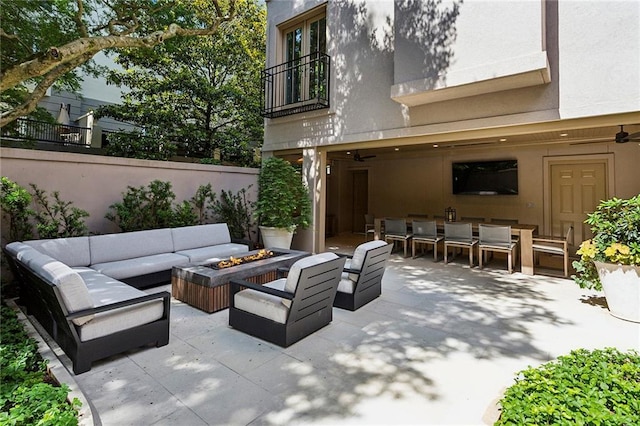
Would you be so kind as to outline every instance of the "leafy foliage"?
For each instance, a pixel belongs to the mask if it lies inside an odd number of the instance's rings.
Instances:
[[[80,77],[76,72],[78,67],[83,67],[85,72],[95,75],[98,69],[89,62],[95,54],[106,49],[151,47],[177,37],[208,36],[214,34],[235,16],[235,0],[74,0],[2,0],[0,9],[2,26],[0,49],[0,59],[3,65],[0,78],[1,106],[0,128],[21,116],[28,114],[36,108],[38,102],[52,84],[73,91],[79,87]]]
[[[69,201],[64,201],[61,199],[58,191],[52,191],[54,201],[52,205],[45,191],[40,189],[34,184],[29,184],[34,192],[34,200],[36,207],[34,214],[36,221],[36,227],[39,238],[43,239],[48,238],[53,238],[72,237],[85,235],[89,232],[83,218],[89,217],[89,213],[79,208],[72,206],[73,202]]]
[[[573,265],[576,270],[576,275],[572,276],[581,288],[592,288],[600,291],[602,287],[593,260],[598,261],[634,265],[640,265],[640,195],[627,199],[621,199],[615,198],[601,202],[593,213],[589,214],[585,222],[591,226],[593,238],[582,243],[577,253],[582,256],[579,261],[574,261]]]
[[[24,188],[4,176],[1,179],[0,205],[2,208],[2,213],[7,222],[9,229],[9,242],[27,240],[32,238],[32,228],[29,219],[33,212],[30,207],[32,199],[28,191]]]
[[[198,38],[174,38],[152,48],[122,50],[116,60],[125,70],[112,70],[107,78],[110,83],[131,88],[123,97],[122,104],[102,107],[97,113],[98,117],[105,116],[135,124],[145,129],[144,135],[139,132],[125,133],[119,136],[109,154],[148,159],[148,152],[156,154],[171,147],[177,147],[179,155],[200,158],[213,158],[215,150],[219,150],[224,161],[240,165],[253,165],[253,146],[263,138],[263,121],[258,112],[261,98],[260,71],[265,62],[264,46],[266,42],[265,29],[266,15],[264,7],[255,0],[236,0],[236,20],[221,28],[215,36]]]
[[[251,236],[254,231],[254,224],[252,220],[252,215],[255,204],[247,199],[247,191],[251,186],[247,188],[243,188],[235,194],[230,191],[222,190],[219,199],[215,201],[213,208],[216,215],[219,221],[227,223],[232,238],[252,240]]]
[[[177,146],[173,143],[169,141],[164,141],[162,136],[154,132],[143,134],[137,131],[110,133],[108,138],[107,155],[129,158],[134,158],[152,160],[168,160],[177,153]]]
[[[29,337],[18,320],[15,312],[3,303],[0,307],[0,314],[2,325],[0,329],[0,424],[23,425],[50,425],[69,426],[78,424],[77,410],[80,406],[80,402],[76,398],[70,405],[67,400],[69,390],[66,385],[55,386],[47,381],[46,368],[46,363],[39,354],[37,344],[34,339]]]
[[[264,162],[258,178],[259,190],[255,213],[258,218],[260,225],[271,227],[293,229],[297,227],[306,228],[310,225],[311,207],[311,202],[308,189],[303,182],[302,177],[290,163],[283,159],[275,157],[271,157]]]
[[[181,226],[194,225],[197,219],[195,214],[184,213],[185,207],[184,203],[174,209],[173,202],[176,196],[172,189],[171,183],[158,180],[154,180],[147,187],[143,186],[137,187],[128,186],[127,192],[124,194],[123,201],[115,203],[109,207],[114,211],[106,213],[105,217],[115,223],[125,232]]]
[[[529,368],[520,373],[514,385],[507,389],[501,402],[502,414],[496,425],[540,425],[544,424],[563,425],[625,425],[640,424],[640,355],[634,351],[624,353],[612,348],[590,351],[583,349],[572,351],[569,355],[559,357],[556,361],[545,364],[537,368]]]
[[[206,185],[200,185],[197,190],[195,195],[191,198],[191,202],[196,212],[198,224],[204,224],[208,222],[210,218],[210,212],[213,208],[215,204],[216,195],[213,191],[210,183]]]

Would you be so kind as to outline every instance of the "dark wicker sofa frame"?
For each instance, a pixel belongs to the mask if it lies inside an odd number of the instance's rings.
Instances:
[[[27,314],[34,316],[41,326],[71,359],[74,373],[80,374],[90,370],[93,362],[131,349],[153,344],[157,347],[167,345],[169,341],[170,309],[170,292],[161,292],[103,306],[68,314],[57,287],[42,279],[3,249],[14,276],[20,281],[20,304],[26,307]],[[81,341],[73,319],[88,315],[134,305],[157,299],[163,299],[163,316],[156,321],[87,341]]]
[[[229,325],[235,329],[283,347],[287,347],[329,324],[332,320],[332,308],[338,285],[345,262],[345,258],[338,258],[308,267],[301,270],[295,294],[270,288],[242,280],[231,280],[230,285],[231,289],[229,313]],[[245,288],[249,288],[290,300],[291,304],[286,322],[284,324],[235,308],[234,295]]]
[[[385,270],[386,262],[389,257],[394,244],[388,244],[367,251],[362,266],[360,270],[345,268],[343,272],[358,274],[358,278],[353,293],[337,292],[336,297],[333,306],[343,309],[354,311],[372,301],[381,295],[382,291],[382,280]]]

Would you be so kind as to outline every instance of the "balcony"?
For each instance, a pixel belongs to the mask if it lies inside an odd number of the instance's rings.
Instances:
[[[41,142],[72,146],[90,147],[91,143],[91,129],[87,127],[83,127],[71,125],[38,121],[25,118],[18,118],[15,122],[10,125],[6,126],[2,129],[2,138],[5,139],[28,142]]]
[[[324,53],[314,52],[314,53],[265,69],[262,73],[262,83],[263,93],[261,109],[261,116],[269,118],[274,118],[321,109],[329,108],[330,57]]]

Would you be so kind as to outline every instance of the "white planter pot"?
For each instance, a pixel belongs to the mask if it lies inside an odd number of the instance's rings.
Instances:
[[[273,249],[275,248],[290,249],[291,244],[294,232],[289,231],[285,228],[279,228],[259,226],[265,248]]]
[[[640,322],[640,267],[629,265],[619,265],[600,262],[594,262],[600,278],[610,312],[614,316],[626,320],[636,322]]]

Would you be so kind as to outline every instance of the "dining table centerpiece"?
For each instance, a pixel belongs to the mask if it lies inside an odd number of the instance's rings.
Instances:
[[[640,322],[640,194],[628,199],[613,198],[609,200],[601,201],[596,210],[588,215],[585,223],[591,226],[592,238],[582,242],[577,253],[581,258],[572,264],[577,273],[572,277],[580,287],[604,291],[609,311],[613,316],[630,321]]]

